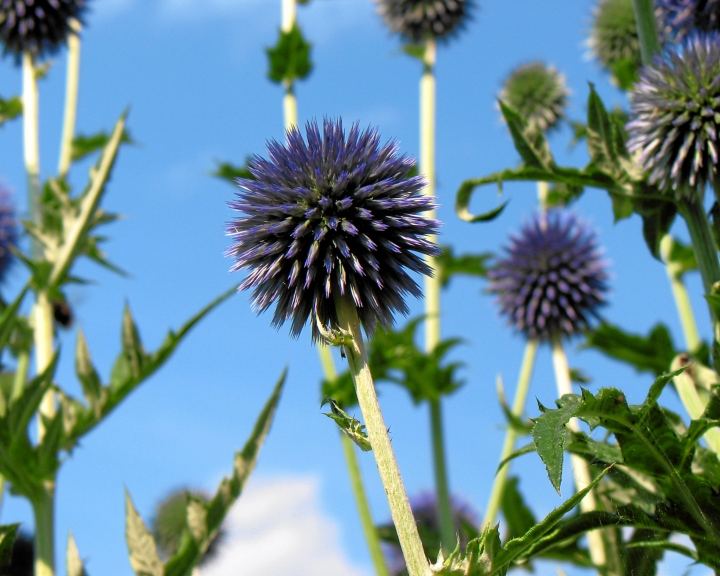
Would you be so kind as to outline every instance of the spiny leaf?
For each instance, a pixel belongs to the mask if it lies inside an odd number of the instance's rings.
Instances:
[[[155,542],[151,534],[136,509],[131,499],[130,494],[126,492],[126,537],[131,567],[137,576],[163,576],[163,565],[159,558]]]
[[[101,131],[90,135],[78,135],[73,139],[72,146],[72,151],[71,158],[73,162],[77,162],[85,157],[101,150],[108,145],[111,135],[104,131]],[[124,131],[120,141],[123,144],[132,144],[134,143],[128,132]]]
[[[13,98],[6,99],[0,98],[0,127],[6,122],[14,119],[22,115],[23,107],[21,98],[17,97],[11,97]]]
[[[322,414],[334,420],[342,432],[346,435],[363,451],[371,451],[372,447],[368,438],[365,425],[360,422],[355,418],[348,415],[334,400],[330,399],[326,401],[330,406],[331,412]]]
[[[71,533],[68,537],[66,560],[67,568],[67,576],[86,576],[84,565],[81,558],[74,538]]]
[[[500,99],[499,106],[502,114],[507,124],[516,149],[520,155],[525,165],[532,168],[547,168],[550,159],[547,154],[547,146],[545,142],[544,137],[540,136],[540,142],[533,142],[526,121],[510,106]]]
[[[275,83],[285,82],[290,83],[307,77],[312,70],[311,53],[311,44],[305,39],[299,26],[296,22],[290,31],[280,31],[276,46],[266,49],[268,60],[268,78]]]
[[[228,182],[234,185],[237,178],[252,179],[253,177],[247,167],[248,160],[247,158],[245,164],[239,166],[226,162],[219,163],[212,175]]]
[[[477,254],[469,254],[455,255],[452,246],[442,246],[440,254],[436,260],[439,270],[439,278],[442,287],[447,287],[454,276],[463,275],[477,277],[486,277],[488,267],[487,264],[492,257],[492,254],[488,252]]]
[[[536,524],[536,520],[532,512],[524,500],[521,492],[519,489],[519,479],[513,476],[508,478],[503,489],[501,504],[503,516],[507,524],[508,534],[508,538],[512,539],[523,535]]]
[[[102,386],[100,378],[92,362],[86,339],[82,330],[78,330],[76,343],[75,366],[76,373],[80,382],[85,396],[92,409],[95,409],[102,392]]]

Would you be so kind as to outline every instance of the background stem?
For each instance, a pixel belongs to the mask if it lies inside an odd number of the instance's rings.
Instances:
[[[55,504],[54,483],[49,483],[32,502],[35,524],[34,544],[35,566],[34,576],[54,576],[54,510]]]
[[[538,345],[537,340],[531,339],[526,344],[512,407],[512,414],[518,418],[522,417],[525,407],[530,382],[532,377]],[[510,465],[509,461],[497,472],[495,477],[483,522],[483,528],[491,527],[494,525],[497,515],[501,507],[503,494]],[[507,428],[500,458],[501,463],[513,453],[518,433],[511,422]]]
[[[28,183],[28,205],[32,222],[38,224],[41,218],[40,209],[40,196],[41,188],[40,183],[39,136],[39,96],[36,73],[33,56],[25,51],[22,58],[23,149],[24,153],[24,160]],[[32,252],[34,257],[40,257],[41,247],[37,241],[32,239]]]
[[[367,360],[367,355],[356,309],[344,299],[337,303],[340,329],[352,335],[352,343],[345,346],[345,350],[355,386],[359,404],[361,409],[371,445],[388,501],[392,517],[406,564],[410,576],[429,576],[429,568],[417,527],[394,454],[379,404]]]
[[[67,43],[68,47],[66,81],[65,103],[58,172],[60,178],[66,177],[72,161],[72,144],[75,136],[78,96],[80,60],[80,32],[81,26],[79,21],[73,19],[69,22],[72,31],[68,36]]]
[[[632,0],[636,19],[636,24],[640,43],[642,60],[644,64],[650,63],[655,54],[660,51],[660,44],[658,36],[654,10],[654,0]]]
[[[436,45],[434,40],[426,40],[423,58],[423,70],[420,82],[420,171],[427,181],[425,194],[434,199],[435,195],[436,87],[436,81],[434,69],[436,60]],[[429,400],[431,438],[438,516],[442,548],[446,554],[456,547],[457,537],[453,519],[447,470],[442,406],[440,398]],[[425,348],[428,353],[433,351],[440,341],[441,330],[440,325],[440,272],[437,261],[433,256],[427,256],[426,261],[433,271],[433,275],[425,277]],[[434,219],[435,210],[427,215]]]
[[[554,338],[552,342],[552,357],[558,394],[559,397],[573,393],[568,362],[562,343],[559,338]],[[576,491],[584,490],[592,481],[592,476],[587,461],[583,458],[574,454],[570,454]],[[607,563],[607,557],[604,540],[599,530],[592,530],[587,533],[590,555],[593,562],[597,567],[604,567]],[[580,509],[584,512],[598,510],[598,505],[594,494],[591,490],[580,503]],[[567,425],[572,432],[580,432],[579,422],[576,418],[572,418]]]

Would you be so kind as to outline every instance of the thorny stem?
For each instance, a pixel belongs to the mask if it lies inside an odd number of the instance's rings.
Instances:
[[[70,24],[72,31],[68,36],[67,42],[68,46],[66,81],[65,105],[58,171],[59,178],[66,177],[71,165],[72,160],[73,142],[75,133],[78,99],[80,60],[80,23],[76,20],[71,20]]]
[[[367,355],[357,312],[352,303],[344,299],[336,302],[340,329],[351,336],[351,342],[344,347],[355,386],[358,400],[368,433],[368,436],[386,494],[393,521],[407,567],[410,576],[429,576],[430,571],[418,530],[402,480],[379,404],[368,364]]]
[[[424,193],[431,198],[435,198],[436,86],[435,69],[436,57],[436,42],[431,39],[426,41],[422,62],[423,68],[420,84],[420,171],[427,181]],[[441,399],[429,400],[430,424],[437,502],[442,548],[446,554],[452,551],[456,544],[456,536],[453,518],[447,470],[445,447],[443,417]],[[436,258],[427,255],[426,261],[433,271],[432,276],[425,277],[425,348],[428,353],[432,352],[440,341],[440,272]],[[434,210],[428,217],[435,217]]]
[[[532,377],[538,345],[538,340],[532,339],[527,341],[512,407],[512,415],[520,419],[524,411],[530,382]],[[483,528],[492,527],[494,524],[502,503],[502,499],[510,464],[506,462],[496,474],[483,522]],[[507,428],[500,458],[501,463],[505,461],[513,452],[518,433],[511,422]]]
[[[341,432],[340,437],[348,473],[363,531],[373,564],[377,576],[388,576],[388,571],[367,498],[353,441]],[[337,375],[333,359],[330,349],[322,344],[318,344],[318,351],[325,379],[329,381],[335,381]]]
[[[558,394],[559,397],[573,393],[567,357],[560,339],[556,337],[552,341],[552,357]],[[578,455],[571,454],[571,461],[576,491],[581,491],[591,484],[592,476],[587,461]],[[591,559],[596,566],[601,568],[607,565],[607,559],[604,540],[599,530],[592,530],[587,533],[589,548]],[[593,492],[591,490],[580,503],[580,507],[583,512],[598,510],[598,504]],[[579,421],[573,417],[568,423],[568,428],[575,433],[580,432]]]

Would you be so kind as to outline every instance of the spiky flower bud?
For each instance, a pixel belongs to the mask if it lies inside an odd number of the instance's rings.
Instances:
[[[489,271],[490,291],[496,295],[501,312],[515,328],[530,338],[546,341],[556,338],[573,335],[587,328],[592,317],[596,316],[598,307],[604,304],[607,287],[606,267],[598,249],[594,233],[571,213],[553,211],[537,215],[521,229],[520,233],[511,237],[510,243],[505,249],[505,256],[497,261]]]
[[[427,557],[436,558],[441,547],[439,512],[435,494],[429,493],[424,493],[411,499],[411,506]],[[477,516],[470,505],[456,498],[451,498],[453,522],[461,547],[465,547],[473,536],[477,525]],[[407,576],[407,570],[400,547],[397,541],[393,525],[380,526],[380,533],[386,544],[386,553],[389,571],[392,576]]]
[[[17,226],[14,207],[9,192],[0,186],[0,281],[3,280],[12,263],[13,259],[12,249],[17,245]]]
[[[463,28],[473,3],[471,0],[376,0],[379,12],[387,25],[393,32],[399,34],[411,43],[419,43],[429,39],[446,40],[450,38]]]
[[[508,104],[525,118],[531,129],[545,132],[555,127],[564,115],[569,95],[564,76],[553,67],[538,61],[524,64],[515,68],[507,78],[499,95],[499,99]]]
[[[369,128],[363,131],[355,124],[346,136],[340,120],[325,120],[321,129],[314,121],[307,124],[305,140],[296,126],[289,130],[285,145],[273,140],[268,144],[269,158],[253,157],[247,167],[254,178],[237,180],[240,190],[230,207],[243,214],[228,224],[227,233],[234,241],[227,254],[236,260],[231,270],[246,268],[251,271],[239,289],[253,289],[253,303],[256,310],[263,311],[276,304],[273,322],[277,327],[290,318],[292,335],[298,335],[308,319],[312,320],[313,339],[319,339],[322,329],[339,329],[336,306],[342,298],[352,298],[364,328],[370,332],[376,324],[389,325],[395,311],[408,312],[404,299],[406,292],[418,296],[419,286],[405,269],[430,275],[431,271],[420,255],[437,254],[437,247],[428,237],[438,230],[438,222],[422,215],[434,207],[433,200],[421,194],[425,183],[422,177],[408,175],[415,162],[399,153],[393,141],[381,145],[377,131]]]
[[[592,54],[606,71],[610,73],[615,81],[624,89],[629,88],[634,81],[641,64],[641,52],[632,0],[599,0],[594,10],[591,32],[588,43]]]
[[[706,184],[718,180],[718,155],[720,148],[720,34],[692,34],[680,47],[670,47],[649,66],[644,68],[640,79],[631,94],[631,114],[627,129],[629,133],[628,147],[636,156],[637,161],[649,173],[649,181],[679,198],[701,194]]]
[[[666,36],[677,42],[681,42],[685,39],[694,31],[710,32],[715,31],[720,31],[720,0],[656,0],[656,11],[659,22]]]
[[[71,30],[72,20],[81,21],[87,5],[87,0],[0,0],[0,40],[4,44],[4,53],[12,53],[18,56],[25,52],[37,57],[54,51],[63,44]]]

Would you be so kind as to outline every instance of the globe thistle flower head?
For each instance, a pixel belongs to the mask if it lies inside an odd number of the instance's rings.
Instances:
[[[420,43],[429,39],[442,40],[449,40],[462,29],[468,20],[468,15],[473,6],[473,0],[376,0],[379,12],[386,24],[394,33],[398,33],[406,40],[412,43]]]
[[[531,129],[545,132],[557,126],[564,115],[569,95],[564,76],[554,68],[541,62],[531,62],[515,68],[507,78],[499,95],[499,99],[508,104],[524,118]]]
[[[419,286],[408,272],[432,273],[422,256],[438,253],[431,236],[438,231],[439,222],[422,214],[434,208],[433,200],[421,194],[426,182],[422,177],[408,175],[415,162],[400,154],[394,142],[381,143],[379,133],[373,129],[360,130],[356,123],[346,135],[341,121],[325,119],[321,128],[314,122],[307,123],[305,138],[295,126],[287,132],[287,143],[269,142],[269,158],[253,157],[247,166],[253,178],[236,180],[240,189],[230,207],[242,214],[228,224],[227,232],[234,242],[226,253],[236,260],[231,270],[249,269],[249,273],[239,289],[251,289],[254,308],[263,312],[275,303],[273,324],[278,326],[290,319],[292,335],[298,336],[308,319],[312,320],[313,340],[320,338],[322,331],[338,329],[337,303],[347,298],[353,302],[364,327],[369,333],[376,324],[389,325],[395,312],[407,313],[405,294],[420,295]]]
[[[10,193],[0,186],[0,282],[4,279],[13,261],[13,256],[12,251],[17,244],[17,225],[15,212]]]
[[[705,32],[720,31],[720,0],[656,0],[656,11],[659,24],[665,36],[671,38],[676,42],[682,42],[694,31],[701,31]]]
[[[604,304],[607,287],[606,266],[599,252],[595,236],[587,226],[570,213],[553,211],[537,215],[521,229],[519,234],[512,236],[504,256],[495,263],[489,272],[490,292],[496,294],[501,313],[517,329],[529,338],[544,341],[571,336],[586,329],[600,306]]]
[[[429,558],[436,558],[441,546],[439,512],[435,493],[423,493],[411,499],[411,506],[426,553]],[[475,531],[478,523],[476,514],[470,505],[458,499],[453,497],[451,503],[453,521],[460,542],[461,548],[465,548]],[[389,572],[393,576],[408,576],[406,565],[399,544],[395,541],[388,540],[385,547]],[[394,528],[391,524],[387,526],[389,532],[394,534]]]
[[[605,70],[609,72],[623,88],[629,87],[628,83],[623,81],[622,77],[627,75],[631,77],[635,76],[641,65],[641,52],[632,0],[599,0],[593,13],[593,20],[588,45],[593,56]]]
[[[72,28],[72,20],[82,21],[88,0],[0,0],[0,41],[4,44],[4,53],[12,53],[19,57],[25,52],[37,57],[56,51],[65,41]]]
[[[649,176],[649,181],[678,198],[702,194],[706,184],[718,180],[718,154],[720,150],[720,33],[705,34],[695,33],[677,48],[671,46],[649,66],[644,68],[640,79],[631,94],[631,115],[627,128],[629,135],[628,147]]]

